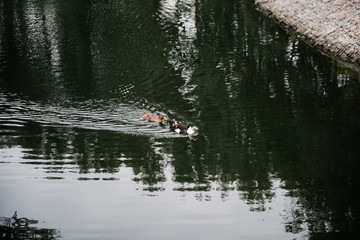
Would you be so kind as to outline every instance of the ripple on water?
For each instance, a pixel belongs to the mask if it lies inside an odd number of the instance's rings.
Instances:
[[[0,99],[0,124],[1,127],[22,127],[29,122],[34,122],[45,125],[70,127],[95,130],[102,130],[115,131],[127,134],[140,135],[146,135],[159,138],[171,138],[180,136],[171,133],[168,128],[167,124],[163,125],[140,120],[142,109],[130,104],[117,103],[112,101],[107,102],[103,100],[97,102],[96,100],[80,102],[74,102],[65,106],[57,105],[57,106],[42,104],[30,101],[26,101],[18,99],[14,101],[6,96],[5,94],[1,94]]]

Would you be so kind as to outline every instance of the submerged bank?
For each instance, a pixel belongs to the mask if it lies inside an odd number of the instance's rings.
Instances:
[[[360,71],[360,0],[295,0],[291,1],[283,0],[254,0],[258,10],[275,19],[283,27],[288,30],[295,31],[299,37],[326,54],[336,58],[351,65],[355,70]]]

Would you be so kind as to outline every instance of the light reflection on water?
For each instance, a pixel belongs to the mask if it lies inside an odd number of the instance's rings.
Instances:
[[[197,37],[195,0],[178,1],[170,0],[165,0],[161,1],[161,5],[159,9],[159,16],[161,24],[165,27],[173,27],[176,34],[172,33],[175,37],[171,37],[170,43],[173,47],[168,54],[168,61],[175,71],[181,72],[181,77],[184,81],[184,84],[178,88],[179,91],[183,96],[187,100],[193,105],[196,101],[196,96],[190,93],[196,88],[196,84],[191,84],[192,75],[197,67],[196,61],[198,57],[198,51],[194,44]]]
[[[79,149],[68,148],[61,153],[55,151],[60,148],[50,138],[65,138],[74,139],[73,132],[61,129],[54,133],[48,128],[49,136],[43,136],[42,149],[26,149],[19,147],[3,148],[0,154],[6,158],[0,170],[3,205],[2,212],[5,216],[10,216],[12,209],[16,209],[23,215],[47,220],[38,227],[49,228],[59,228],[63,238],[83,239],[85,231],[87,239],[98,239],[99,235],[107,239],[116,239],[118,235],[136,239],[142,238],[157,239],[171,235],[171,239],[183,239],[185,231],[193,237],[216,239],[224,236],[228,238],[252,236],[256,235],[259,240],[266,236],[269,239],[287,239],[287,235],[283,233],[279,224],[284,218],[277,213],[282,212],[285,202],[294,202],[289,198],[284,198],[285,191],[279,188],[280,180],[275,178],[271,180],[273,187],[261,202],[248,196],[252,187],[244,186],[238,191],[240,182],[226,183],[216,177],[205,182],[193,179],[196,172],[185,174],[173,167],[172,162],[176,160],[172,154],[166,152],[166,142],[154,139],[149,142],[155,153],[162,157],[157,160],[153,156],[148,159],[140,159],[135,155],[127,156],[126,151],[135,152],[131,145],[129,150],[122,144],[120,149],[126,153],[120,153],[114,160],[109,156],[98,156],[92,149],[97,146],[89,138],[82,153]],[[166,236],[158,235],[166,227]],[[288,221],[292,222],[291,215],[286,215]],[[261,213],[252,215],[249,210]],[[104,224],[104,218],[110,221]],[[104,230],[99,234],[99,228]],[[271,234],[276,229],[277,234]],[[49,144],[54,149],[49,149]],[[42,212],[37,206],[41,206]],[[260,226],[262,231],[258,232]],[[65,140],[70,144],[70,140]]]

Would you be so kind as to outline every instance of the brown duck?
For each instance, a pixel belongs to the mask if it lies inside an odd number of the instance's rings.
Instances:
[[[160,123],[164,120],[168,120],[168,119],[165,115],[161,114],[158,115],[150,113],[149,111],[143,109],[142,112],[141,120],[148,120],[150,122],[156,122]]]

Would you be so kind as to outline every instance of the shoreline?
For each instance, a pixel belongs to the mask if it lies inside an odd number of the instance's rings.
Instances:
[[[298,37],[303,40],[311,46],[316,48],[326,55],[335,59],[342,64],[360,73],[360,0],[294,0],[290,1],[284,0],[255,0],[255,5],[256,9],[274,20],[283,28],[289,32],[295,32]]]

